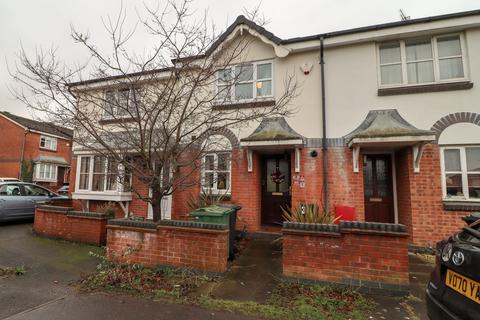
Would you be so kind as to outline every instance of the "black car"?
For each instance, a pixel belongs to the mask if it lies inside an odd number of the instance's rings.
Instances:
[[[437,244],[436,266],[431,275],[430,281],[427,286],[426,293],[427,311],[428,315],[431,320],[480,320],[480,219],[475,220],[475,216],[467,221],[476,221],[463,228],[462,231],[452,236],[447,240],[443,240]]]

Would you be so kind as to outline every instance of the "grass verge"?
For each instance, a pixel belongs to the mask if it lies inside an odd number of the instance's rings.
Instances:
[[[373,301],[364,297],[359,293],[353,290],[328,287],[316,285],[304,285],[296,283],[281,282],[272,293],[269,299],[264,304],[248,301],[241,301],[221,300],[210,297],[200,297],[198,301],[200,306],[211,309],[239,313],[249,316],[259,316],[266,319],[316,320],[333,319],[331,320],[349,319],[353,320],[368,319],[368,314],[373,310],[375,305]]]

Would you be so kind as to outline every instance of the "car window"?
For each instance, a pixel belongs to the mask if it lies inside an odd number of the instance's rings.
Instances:
[[[47,196],[49,195],[49,191],[40,187],[31,185],[24,185],[25,190],[25,194],[28,196]]]
[[[6,185],[4,185],[0,186],[0,196],[21,196],[21,194],[20,189],[18,185],[10,184]]]

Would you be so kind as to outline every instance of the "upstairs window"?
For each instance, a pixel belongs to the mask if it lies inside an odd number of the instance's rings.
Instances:
[[[47,150],[56,151],[57,149],[57,138],[49,136],[44,136],[43,134],[40,138],[40,148],[43,149]]]
[[[273,97],[273,81],[272,62],[257,62],[232,66],[218,71],[217,74],[217,100],[221,101],[234,102],[250,101],[256,99]]]
[[[141,98],[141,93],[139,88],[131,89],[126,89],[110,90],[106,91],[104,97],[105,101],[104,108],[104,118],[127,118],[131,117],[136,114],[137,110],[137,105]]]
[[[405,40],[382,43],[378,46],[379,54],[379,78],[380,86],[391,86],[406,85],[429,84],[460,80],[465,80],[464,61],[464,47],[462,37],[459,33],[455,35],[437,36],[433,37],[409,39]]]
[[[443,148],[444,198],[448,199],[480,201],[480,146],[463,146],[461,147],[447,147]]]

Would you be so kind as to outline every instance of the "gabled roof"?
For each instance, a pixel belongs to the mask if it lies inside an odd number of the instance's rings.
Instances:
[[[306,36],[283,39],[279,38],[271,32],[242,15],[238,16],[234,22],[224,31],[205,53],[187,57],[172,60],[173,63],[187,59],[193,59],[202,58],[209,55],[215,51],[230,35],[238,26],[244,25],[253,30],[277,46],[281,46],[290,44],[340,36],[371,31],[398,27],[425,23],[443,20],[480,15],[480,10],[473,10],[460,12],[420,18],[373,25],[330,32],[322,33]],[[119,79],[126,77],[123,75],[112,76],[87,80],[70,83],[69,87],[88,84],[98,82]],[[131,76],[143,75],[172,70],[170,69],[174,67],[164,67],[166,68],[142,71],[128,74]]]
[[[245,138],[241,139],[242,142],[265,141],[276,141],[295,140],[299,140],[304,138],[303,136],[293,130],[288,124],[284,117],[276,117],[274,118],[267,118],[263,119],[259,125],[252,134]]]
[[[344,137],[347,144],[350,144],[355,138],[381,138],[423,136],[430,136],[434,135],[434,131],[418,129],[408,122],[400,115],[396,109],[387,109],[385,110],[371,110],[361,124],[353,131]]]
[[[38,121],[18,116],[10,113],[6,111],[0,111],[0,115],[1,115],[22,126],[31,130],[34,130],[39,132],[57,136],[67,139],[72,139],[73,135],[73,130],[55,125],[51,123],[47,122]]]
[[[212,45],[206,52],[205,55],[207,56],[214,52],[222,42],[224,42],[228,37],[237,27],[241,25],[245,25],[250,28],[254,30],[260,34],[264,36],[269,40],[273,42],[274,44],[279,45],[282,43],[282,39],[276,36],[271,32],[262,27],[254,22],[248,19],[245,16],[241,15],[236,18],[236,19],[220,36]]]

